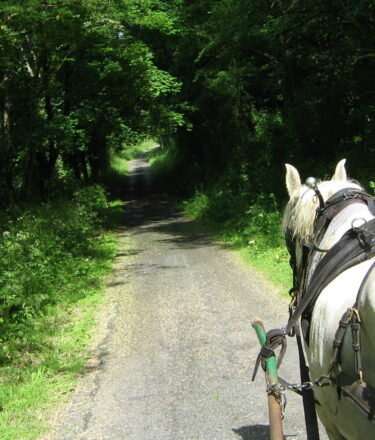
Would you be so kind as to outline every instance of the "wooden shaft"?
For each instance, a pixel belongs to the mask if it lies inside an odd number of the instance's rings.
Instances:
[[[272,393],[268,393],[268,404],[270,428],[270,440],[284,440],[281,411],[280,402]],[[277,364],[275,356],[272,356],[266,360],[266,373],[265,371],[267,386],[278,383]],[[263,322],[260,318],[256,318],[252,321],[252,325],[257,335],[259,341],[262,346],[266,343],[266,333]]]

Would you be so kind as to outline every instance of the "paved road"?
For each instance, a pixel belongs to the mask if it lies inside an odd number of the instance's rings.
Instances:
[[[121,245],[116,262],[116,272],[108,284],[108,293],[96,342],[87,370],[69,404],[61,413],[56,423],[56,433],[49,438],[56,440],[236,440],[266,440],[269,434],[264,377],[260,373],[253,384],[250,379],[259,346],[250,324],[252,317],[261,316],[269,329],[285,324],[287,317],[287,302],[253,270],[243,266],[234,252],[222,245],[209,240],[193,222],[177,213],[166,203],[151,192],[151,175],[145,159],[139,159],[131,163],[130,182],[132,193],[126,205],[125,226],[119,233]],[[285,423],[286,438],[305,439],[301,401],[298,396],[288,395]],[[289,381],[298,381],[296,350],[292,339],[281,372]]]

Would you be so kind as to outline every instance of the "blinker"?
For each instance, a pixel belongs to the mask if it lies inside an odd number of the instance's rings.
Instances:
[[[324,210],[325,206],[325,203],[322,195],[317,186],[317,179],[314,177],[308,177],[305,182],[305,185],[309,188],[313,190],[318,198],[319,204],[319,208],[320,210]]]

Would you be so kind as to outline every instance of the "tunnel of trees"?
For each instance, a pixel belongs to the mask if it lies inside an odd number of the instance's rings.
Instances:
[[[25,0],[2,2],[0,6],[1,15],[0,40],[0,162],[0,183],[3,205],[37,195],[43,198],[51,197],[51,186],[61,184],[69,177],[81,182],[98,181],[102,172],[107,168],[110,151],[125,140],[130,143],[141,136],[150,135],[156,136],[179,125],[182,117],[165,98],[179,92],[180,84],[168,71],[158,66],[153,52],[146,40],[152,38],[165,40],[175,33],[173,17],[169,13],[168,1],[163,4],[145,1],[60,1]]]
[[[369,181],[374,164],[375,132],[375,4],[368,0],[354,2],[349,0],[303,2],[296,0],[107,0],[9,0],[0,4],[0,184],[2,205],[36,196],[46,199],[69,178],[79,182],[98,181],[108,165],[109,156],[121,143],[130,144],[143,136],[153,136],[168,147],[173,146],[177,158],[175,165],[180,188],[187,190],[223,178],[233,190],[251,193],[272,192],[279,196],[284,162],[290,162],[309,172],[325,173],[337,158],[348,157],[351,174]]]

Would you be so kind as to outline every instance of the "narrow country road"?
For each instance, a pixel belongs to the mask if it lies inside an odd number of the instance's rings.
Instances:
[[[253,317],[261,316],[269,329],[285,325],[287,318],[287,300],[281,299],[274,289],[252,270],[242,265],[235,253],[223,245],[210,241],[194,223],[177,212],[152,192],[151,174],[146,160],[141,158],[131,162],[129,182],[132,197],[126,202],[124,227],[119,233],[121,243],[116,262],[116,272],[108,284],[108,292],[91,358],[87,361],[87,369],[67,406],[61,410],[54,433],[48,439],[61,440],[265,440],[269,437],[267,403],[263,371],[259,372],[255,382],[251,383],[251,376],[259,345],[250,323]],[[300,397],[288,394],[284,428],[287,438],[305,440],[304,421]],[[280,374],[289,381],[298,382],[298,364],[294,340],[289,340],[289,347]]]

